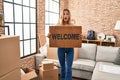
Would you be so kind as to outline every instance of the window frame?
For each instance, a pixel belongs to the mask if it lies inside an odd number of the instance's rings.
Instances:
[[[53,2],[59,3],[58,4],[59,8],[59,12],[55,12],[50,10],[50,5],[52,4],[50,4],[50,0],[47,1],[49,2],[47,4],[49,5],[47,6],[49,9],[46,9],[46,2],[45,3],[45,16],[46,14],[46,13],[51,14],[52,13],[53,14],[57,14],[58,15],[58,19],[59,21],[60,13],[60,0],[56,1],[57,0],[51,0]],[[46,22],[46,15],[45,18],[45,35],[46,33],[46,36],[48,31],[46,31],[50,29],[49,28],[48,26],[51,25],[56,25],[58,23],[50,23],[50,16],[48,14],[48,22]],[[56,7],[55,5],[54,7]],[[48,28],[48,29],[47,29],[47,28]]]
[[[21,26],[22,28],[22,40],[20,40],[20,46],[22,41],[22,49],[23,47],[22,51],[23,49],[22,55],[23,56],[19,58],[23,58],[36,54],[37,52],[38,47],[37,49],[38,45],[37,47],[37,0],[35,0],[36,2],[35,3],[35,7],[30,7],[34,5],[31,5],[30,1],[31,2],[30,0],[29,1],[29,6],[23,5],[23,0],[21,0],[21,4],[13,2],[15,1],[13,0],[12,1],[12,2],[7,1],[9,0],[3,0],[3,14],[5,15],[4,11],[5,13],[4,8],[4,3],[7,3],[12,4],[13,8],[13,15],[12,13],[13,17],[13,21],[10,21],[6,22],[4,17],[4,22],[5,24],[14,25],[12,26],[14,30],[13,31],[13,35],[16,35],[15,29],[16,25],[15,27],[16,23],[18,25],[23,25]],[[16,22],[15,19],[16,15],[15,14],[15,8],[16,4],[18,7],[18,4],[21,8],[22,12],[21,13],[22,17],[22,21],[20,22]],[[24,22],[23,18],[24,14],[23,13],[23,8],[26,7],[29,9],[29,19],[30,17],[29,22]],[[28,39],[24,39],[24,28],[25,30],[24,25],[27,24],[29,25],[29,38]],[[30,51],[29,54],[27,53],[29,55],[25,55],[25,49],[24,51],[25,47],[24,48],[25,44],[25,43],[23,42],[27,41],[31,42],[29,43],[30,47],[29,45],[30,49],[29,47]],[[35,22],[30,22],[32,21],[31,18],[32,20],[31,15],[31,10],[35,10],[35,16],[34,14],[35,18]],[[33,25],[34,25],[35,31],[34,35],[35,33],[35,37],[33,39],[31,35],[32,34],[31,31]],[[32,49],[32,45],[31,47],[32,43],[34,43],[35,41],[35,44],[33,45],[35,45],[33,49],[36,50],[32,53],[31,54]],[[10,30],[10,25],[9,28]],[[20,54],[21,56],[21,53]]]

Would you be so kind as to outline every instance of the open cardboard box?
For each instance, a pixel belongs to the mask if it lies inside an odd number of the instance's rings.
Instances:
[[[21,80],[29,80],[33,79],[37,77],[37,75],[35,71],[35,70],[28,68],[23,68],[23,70],[25,73],[26,74],[21,74]]]

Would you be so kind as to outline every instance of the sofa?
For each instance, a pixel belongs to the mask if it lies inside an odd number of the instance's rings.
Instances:
[[[120,47],[115,47],[103,46],[99,46],[95,44],[82,43],[82,47],[80,48],[78,48],[78,56],[77,60],[75,60],[73,61],[72,70],[72,76],[74,77],[81,78],[89,80],[120,80],[120,71],[119,73],[120,69],[120,60],[116,61],[118,60],[116,59],[120,59],[119,54],[120,56]],[[48,55],[45,55],[41,50],[41,53],[40,54],[36,54],[36,68],[38,71],[39,65],[39,63],[40,65],[42,61],[51,61],[57,66],[60,68],[60,65],[58,60],[56,59],[52,59],[45,57]],[[115,62],[117,61],[117,63]]]

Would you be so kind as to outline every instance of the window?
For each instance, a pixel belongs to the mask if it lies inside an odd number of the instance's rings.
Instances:
[[[23,57],[36,53],[37,50],[36,49],[37,44],[36,41],[37,40],[36,37],[37,39],[36,35],[37,31],[36,33],[36,0],[3,0],[4,12],[4,19],[5,25],[9,25],[10,33],[10,35],[19,35],[20,37],[20,56]]]
[[[46,1],[45,4],[45,11],[46,9],[45,16],[45,34],[47,35],[49,32],[49,26],[52,25],[56,25],[58,22],[60,11],[59,7],[60,5],[60,1],[58,0],[44,0]]]

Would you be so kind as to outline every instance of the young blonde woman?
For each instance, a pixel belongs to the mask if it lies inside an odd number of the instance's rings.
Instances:
[[[58,57],[60,64],[60,68],[61,66],[60,70],[60,74],[61,80],[72,80],[72,66],[74,55],[74,48],[58,48],[58,53],[57,51],[58,55]],[[74,25],[71,23],[71,18],[70,11],[68,9],[64,9],[63,11],[63,15],[61,20],[60,20],[58,25],[66,26],[70,25]],[[50,33],[49,32],[48,37],[50,37]]]
[[[74,55],[74,48],[58,48],[58,57],[60,64],[61,68],[60,69],[60,74],[61,80],[72,80],[72,66]],[[74,25],[72,24],[71,23],[70,21],[71,19],[70,11],[68,9],[64,9],[63,12],[62,20],[60,24],[61,25],[65,25],[63,26],[69,25]]]

